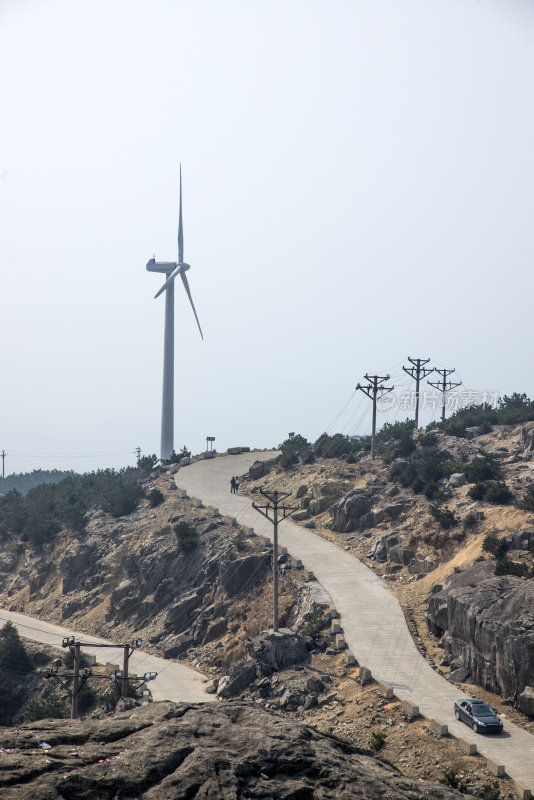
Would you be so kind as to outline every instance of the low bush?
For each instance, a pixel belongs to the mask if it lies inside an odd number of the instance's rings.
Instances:
[[[513,495],[504,481],[487,481],[485,484],[485,489],[484,500],[492,504],[501,505],[507,504],[513,499]]]
[[[78,708],[80,713],[84,713],[94,706],[97,699],[97,693],[88,683],[84,683],[78,693]]]
[[[482,501],[497,505],[506,505],[513,499],[513,495],[505,482],[489,480],[477,483],[469,489],[468,494],[473,500]]]
[[[40,701],[36,700],[30,701],[27,705],[24,714],[24,720],[30,722],[49,718],[58,719],[63,717],[63,703],[59,696],[54,694]]]
[[[368,743],[370,748],[373,752],[377,752],[381,750],[384,745],[386,741],[386,734],[381,731],[373,731],[370,738]]]
[[[464,529],[468,529],[472,528],[477,525],[478,520],[476,512],[470,510],[464,519],[463,523]]]
[[[534,487],[530,486],[524,493],[522,498],[518,501],[517,506],[521,509],[532,512],[534,512]]]
[[[429,506],[429,511],[432,516],[440,525],[444,529],[449,529],[455,526],[459,521],[453,511],[447,507],[443,507],[436,503],[434,503]]]
[[[181,521],[174,526],[174,531],[178,541],[178,547],[179,551],[185,554],[192,552],[198,545],[198,535],[196,529],[191,525],[185,521]]]
[[[496,562],[494,575],[509,575],[521,577],[526,577],[528,574],[528,566],[524,563],[512,561],[508,559],[501,559]]]
[[[493,535],[487,535],[484,539],[482,546],[482,549],[486,552],[488,552],[498,559],[502,559],[507,550],[507,545],[504,539],[501,539]]]
[[[143,489],[138,483],[128,482],[109,491],[104,497],[102,504],[103,510],[109,513],[115,518],[129,515],[136,510],[139,501],[144,493]]]
[[[162,492],[155,488],[148,492],[147,497],[150,507],[152,508],[156,507],[164,502],[164,496]]]
[[[480,456],[476,456],[466,467],[465,470],[466,480],[470,483],[484,482],[490,480],[500,480],[502,477],[502,470],[500,464],[489,454],[484,453]]]

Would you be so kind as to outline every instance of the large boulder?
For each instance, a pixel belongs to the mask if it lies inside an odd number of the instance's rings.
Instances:
[[[291,630],[282,628],[278,632],[270,631],[265,631],[254,637],[247,642],[247,649],[251,657],[258,662],[261,672],[268,675],[274,671],[289,667],[295,664],[299,664],[308,659],[308,650],[306,640]]]
[[[534,686],[527,686],[521,693],[518,698],[518,706],[521,711],[525,714],[530,717],[534,717]]]
[[[370,512],[375,502],[373,496],[372,489],[354,489],[349,492],[340,500],[330,507],[331,523],[330,523],[332,530],[339,532],[350,532],[364,529],[369,526],[367,521],[362,521]]]
[[[257,676],[257,670],[256,661],[249,659],[240,663],[234,667],[229,675],[223,677],[218,684],[217,693],[218,697],[226,698],[237,695],[244,691]]]
[[[534,685],[534,579],[527,580],[513,576],[495,576],[493,561],[479,561],[467,569],[452,574],[446,580],[441,591],[435,591],[428,599],[427,623],[435,636],[441,636],[448,656],[458,669],[463,668],[474,683],[503,696],[516,696],[528,686]]]

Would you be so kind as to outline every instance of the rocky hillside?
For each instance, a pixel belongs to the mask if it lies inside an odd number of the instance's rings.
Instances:
[[[4,800],[26,800],[29,796],[57,800],[115,800],[119,798],[142,798],[146,800],[187,800],[198,797],[214,800],[257,798],[287,800],[366,799],[415,800],[419,798],[451,800],[465,795],[439,784],[410,780],[388,763],[339,739],[248,704],[222,702],[200,706],[182,704],[158,703],[117,715],[111,719],[74,722],[63,720],[47,720],[2,731],[2,768],[0,776],[0,794]]]
[[[516,700],[534,684],[532,596],[534,581],[534,423],[500,426],[484,434],[476,428],[468,430],[469,439],[438,431],[415,434],[411,452],[399,456],[399,441],[387,442],[374,462],[365,452],[345,458],[312,458],[309,453],[296,464],[283,468],[280,462],[265,469],[256,464],[241,487],[252,494],[261,486],[292,492],[301,509],[292,517],[306,527],[313,528],[361,558],[386,580],[401,602],[419,648],[447,678],[453,668],[452,680],[476,683],[488,690]],[[447,603],[440,592],[448,575],[468,567],[481,559],[487,560],[484,586],[474,585],[464,602],[453,601],[448,582],[443,588],[449,594]],[[500,627],[505,616],[509,624],[496,639],[487,633]],[[508,599],[495,606],[493,599],[505,592]],[[525,712],[533,713],[531,700],[520,705]],[[507,578],[493,576],[494,571],[505,573]],[[434,610],[440,602],[439,623]]]

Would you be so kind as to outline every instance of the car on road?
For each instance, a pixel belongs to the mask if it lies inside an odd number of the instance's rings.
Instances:
[[[454,704],[454,711],[456,719],[464,722],[471,727],[475,733],[490,732],[501,733],[503,730],[503,723],[493,708],[484,701],[472,698],[474,699],[456,700]]]

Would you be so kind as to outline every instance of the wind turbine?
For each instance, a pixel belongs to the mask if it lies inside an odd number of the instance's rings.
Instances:
[[[164,358],[163,369],[162,415],[161,436],[161,459],[167,459],[171,456],[174,449],[173,441],[174,427],[174,283],[176,276],[180,276],[193,310],[202,340],[203,335],[192,298],[187,278],[185,272],[190,269],[190,265],[183,260],[182,190],[181,164],[180,167],[180,189],[178,239],[178,262],[156,262],[154,257],[145,264],[148,271],[164,273],[167,277],[166,281],[157,293],[155,299],[165,292]]]

